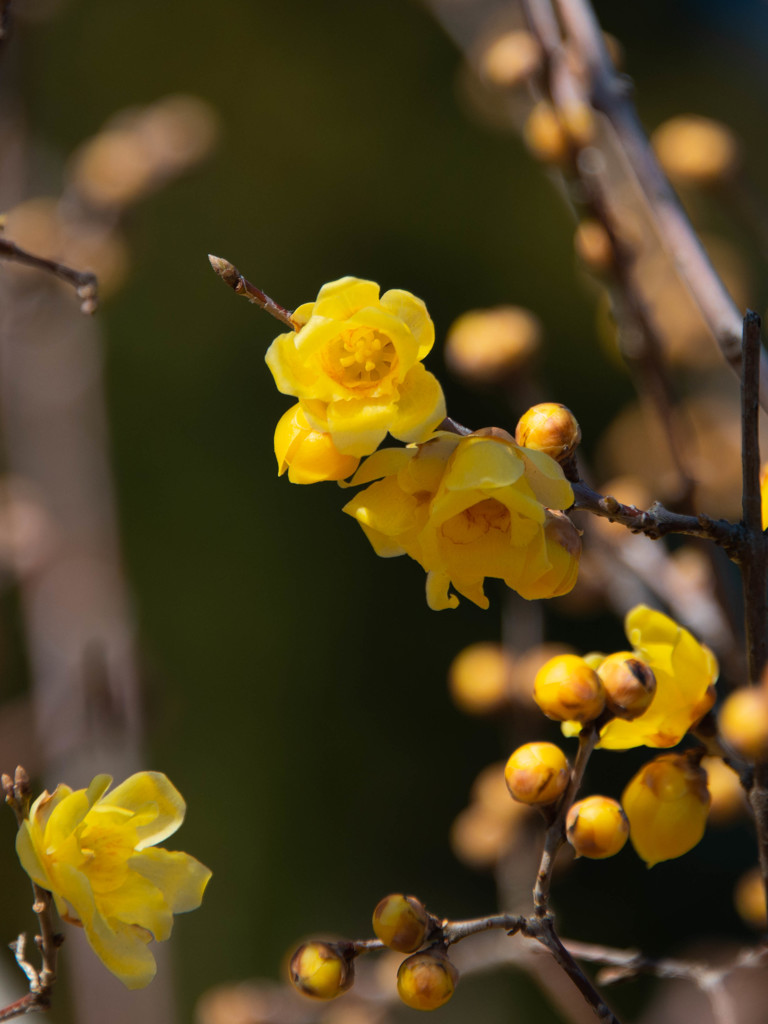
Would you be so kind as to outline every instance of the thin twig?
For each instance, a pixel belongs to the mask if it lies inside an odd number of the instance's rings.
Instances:
[[[98,281],[96,275],[90,272],[76,270],[58,261],[38,256],[23,249],[6,238],[0,237],[0,257],[51,273],[74,287],[77,294],[81,301],[81,312],[91,315],[97,309]]]
[[[243,295],[251,302],[255,304],[286,325],[293,331],[299,331],[302,325],[293,319],[291,311],[277,303],[268,296],[260,289],[245,278],[233,264],[222,258],[208,254],[208,257],[212,268],[221,279],[238,294]]]

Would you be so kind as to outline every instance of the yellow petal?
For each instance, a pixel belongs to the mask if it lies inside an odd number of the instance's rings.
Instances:
[[[378,305],[380,286],[374,282],[349,276],[322,285],[316,301],[314,314],[337,320],[346,320],[361,308]]]
[[[444,483],[446,488],[453,490],[466,489],[491,489],[512,486],[523,476],[525,466],[514,447],[500,442],[478,438],[468,438],[466,442],[456,451],[446,472]]]
[[[56,847],[62,844],[68,839],[90,810],[90,805],[85,789],[72,792],[57,804],[49,816],[46,826],[43,840],[45,848]]]
[[[413,449],[395,448],[384,448],[375,452],[363,462],[351,480],[351,486],[361,485],[388,476],[393,476],[413,458],[415,453]]]
[[[169,851],[164,849],[150,848],[140,853],[129,861],[130,867],[149,881],[161,891],[170,911],[175,914],[194,910],[200,906],[205,889],[213,873],[207,867],[193,857],[183,852]]]
[[[574,500],[572,487],[565,477],[559,464],[546,453],[524,448],[520,451],[525,463],[525,476],[533,492],[538,500],[547,507],[555,509],[567,509],[572,505]]]
[[[429,316],[424,302],[406,291],[398,289],[390,289],[381,296],[381,306],[396,317],[406,323],[418,346],[417,358],[421,360],[427,355],[433,346],[435,335],[434,324]]]
[[[38,855],[38,851],[30,833],[30,821],[24,820],[18,830],[16,836],[16,851],[23,869],[35,883],[50,891],[52,884],[48,876],[43,862]]]
[[[447,574],[430,570],[427,574],[426,583],[426,593],[428,606],[433,610],[453,609],[459,606],[459,599],[454,595],[449,594],[450,579]]]
[[[394,409],[389,402],[366,401],[365,399],[350,399],[331,403],[328,407],[328,429],[338,450],[344,454],[362,457],[371,454],[385,437],[394,416]]]
[[[173,917],[165,895],[154,883],[135,870],[129,872],[118,889],[98,895],[96,904],[101,915],[108,921],[119,921],[127,925],[137,925],[151,933],[152,937],[160,942],[170,937],[172,929]],[[139,854],[129,862],[131,867],[145,854]]]
[[[139,825],[137,829],[139,840],[135,849],[140,850],[160,842],[178,829],[183,821],[186,809],[185,803],[181,795],[163,773],[144,771],[132,775],[104,798],[104,803],[129,810],[135,814],[145,814],[151,809],[151,819],[148,823]]]
[[[425,441],[433,430],[445,419],[446,413],[445,400],[442,389],[437,379],[420,364],[416,363],[407,373],[400,386],[395,420],[389,428],[392,435],[407,443]]]

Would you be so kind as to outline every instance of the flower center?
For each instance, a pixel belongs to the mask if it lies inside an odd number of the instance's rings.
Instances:
[[[494,530],[506,535],[510,528],[510,511],[497,499],[489,498],[475,504],[445,522],[442,527],[442,533],[448,539],[457,544],[470,544],[476,542]]]
[[[339,383],[348,388],[366,390],[376,386],[391,374],[397,362],[397,354],[393,343],[386,335],[368,327],[357,327],[344,332],[327,347],[324,360],[326,372]]]
[[[117,829],[113,823],[102,825],[87,822],[79,837],[80,852],[84,860],[81,869],[87,876],[95,892],[105,892],[118,888],[123,882],[128,870],[127,861],[134,853],[137,840],[136,829],[128,825]]]

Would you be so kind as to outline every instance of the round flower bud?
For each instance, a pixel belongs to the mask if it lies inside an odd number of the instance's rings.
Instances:
[[[519,445],[546,453],[558,461],[570,456],[581,440],[581,430],[574,416],[564,405],[557,403],[540,403],[528,409],[519,420],[515,432],[515,440]]]
[[[320,999],[333,999],[351,987],[354,979],[354,962],[344,955],[336,944],[319,941],[311,941],[301,945],[292,956],[289,967],[291,983],[304,994]]]
[[[559,798],[567,787],[570,777],[568,761],[558,746],[547,742],[532,742],[523,745],[513,752],[505,766],[505,780],[510,793],[514,799],[527,804],[550,804]]]
[[[546,716],[557,721],[577,721],[583,723],[591,721],[598,717],[604,708],[605,694],[603,684],[595,671],[580,657],[566,654],[555,657],[545,664],[537,673],[534,684],[534,699]]]
[[[613,268],[614,260],[614,251],[612,242],[605,228],[597,221],[593,219],[585,219],[578,225],[574,238],[574,247],[577,254],[586,267],[596,274],[605,274]]]
[[[458,972],[446,955],[433,951],[425,951],[411,956],[402,962],[397,973],[397,987],[399,996],[405,1004],[412,1008],[420,1010],[434,1010],[445,1004],[452,996],[458,980]]]
[[[716,184],[730,177],[737,169],[740,161],[738,144],[734,135],[726,125],[706,117],[691,115],[680,115],[665,122],[653,133],[652,142],[660,164],[673,181],[685,184],[708,185]]]
[[[651,867],[662,861],[682,856],[694,847],[704,834],[709,807],[706,772],[688,756],[669,754],[660,756],[644,765],[625,788],[621,802],[630,823],[630,835],[632,843],[640,857]]]
[[[764,930],[768,921],[766,910],[766,896],[764,883],[760,869],[756,867],[745,873],[738,881],[734,893],[734,904],[739,915],[748,925],[759,930]]]
[[[656,691],[656,678],[649,666],[630,652],[617,652],[604,658],[597,669],[597,673],[601,680],[606,692],[606,704],[616,717],[629,720],[639,717],[649,708]]]
[[[762,760],[768,758],[768,693],[761,687],[742,687],[732,692],[725,700],[719,712],[718,723],[723,739],[740,755],[750,760]]]
[[[500,643],[480,642],[468,646],[458,654],[450,665],[448,679],[451,696],[459,709],[469,714],[485,714],[497,711],[508,702],[512,686],[513,658]]]
[[[500,377],[508,376],[527,363],[540,346],[542,333],[541,322],[531,311],[518,306],[502,306],[488,309],[468,311],[456,319],[449,329],[445,343],[445,360],[452,372],[478,385],[498,385]]]
[[[532,109],[523,127],[523,140],[533,156],[545,163],[564,164],[570,156],[570,144],[568,136],[555,110],[549,102],[541,99]]]
[[[493,867],[509,848],[514,835],[510,822],[480,803],[472,803],[461,811],[454,820],[451,827],[450,838],[451,848],[458,859],[470,867],[477,869],[484,869]],[[506,801],[510,806],[522,808],[522,805],[512,803],[505,788]]]
[[[569,102],[560,107],[557,112],[562,125],[573,144],[580,148],[590,145],[594,139],[596,130],[594,113],[592,108],[588,103],[577,99]]]
[[[374,910],[372,920],[374,933],[388,947],[399,952],[409,953],[415,951],[424,943],[429,925],[429,917],[423,904],[415,897],[398,894],[391,894],[380,901]]]
[[[480,69],[483,74],[493,85],[509,88],[513,88],[522,85],[541,68],[542,60],[541,45],[533,34],[525,30],[515,30],[503,34],[493,41],[482,56],[480,63]]]
[[[566,819],[566,835],[577,856],[582,856],[592,859],[603,859],[615,855],[623,848],[629,835],[629,822],[620,804],[615,800],[602,796],[591,796],[573,804],[569,810]]]
[[[717,825],[730,823],[744,815],[747,810],[746,796],[737,773],[718,756],[703,757],[701,764],[707,775],[707,785],[711,800],[709,818],[709,822]]]

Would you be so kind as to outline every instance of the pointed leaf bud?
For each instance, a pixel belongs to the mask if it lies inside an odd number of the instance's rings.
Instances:
[[[602,713],[605,701],[605,690],[597,673],[581,658],[575,655],[561,655],[550,660],[538,671],[534,684],[534,699],[546,716],[557,721],[577,721],[583,723],[594,720]]]
[[[644,765],[625,788],[621,801],[630,823],[630,835],[632,843],[640,857],[651,867],[662,861],[682,856],[694,847],[704,835],[710,800],[705,772],[693,758],[685,755],[670,754],[660,756]]]
[[[573,804],[569,810],[566,819],[566,835],[577,856],[582,856],[592,859],[603,859],[613,856],[623,848],[629,835],[630,827],[626,815],[617,801],[603,796],[591,796]]]
[[[445,954],[436,950],[413,954],[400,965],[397,976],[397,987],[400,998],[409,1007],[420,1010],[433,1010],[443,1005],[451,998],[458,980],[458,972]]]
[[[415,897],[398,894],[391,894],[381,900],[374,910],[372,920],[374,933],[388,947],[399,952],[414,952],[424,943],[429,925],[429,917],[423,904]]]
[[[523,745],[513,752],[505,766],[505,780],[510,793],[514,799],[522,803],[543,805],[552,803],[560,797],[567,787],[570,777],[569,764],[564,754],[556,745],[546,742],[532,742]]]

